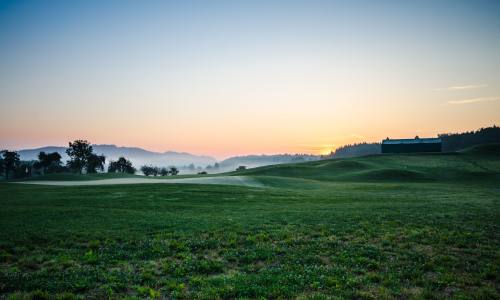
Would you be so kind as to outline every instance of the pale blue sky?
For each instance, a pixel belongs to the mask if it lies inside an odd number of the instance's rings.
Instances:
[[[66,143],[70,139],[87,138],[94,142],[133,145],[155,150],[178,150],[209,154],[221,157],[232,154],[286,152],[319,152],[349,142],[379,139],[386,136],[434,135],[439,132],[472,129],[500,122],[500,1],[436,1],[83,1],[0,1],[0,146],[17,148]]]

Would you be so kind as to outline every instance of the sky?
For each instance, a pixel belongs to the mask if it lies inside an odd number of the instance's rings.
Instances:
[[[93,143],[140,147],[155,151],[181,151],[223,158],[234,155],[284,153],[305,153],[324,154],[344,144],[366,141],[379,141],[384,138],[431,137],[439,133],[467,131],[500,123],[500,1],[357,1],[105,1],[0,1],[0,148],[17,149],[66,144],[71,140],[86,139]]]

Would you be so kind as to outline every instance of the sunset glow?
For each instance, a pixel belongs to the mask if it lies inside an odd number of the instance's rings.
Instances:
[[[500,123],[500,17],[500,5],[494,1],[467,1],[365,2],[361,5],[342,1],[309,1],[305,2],[253,1],[244,4],[238,1],[147,1],[83,1],[76,5],[61,1],[0,1],[0,145],[4,148],[18,149],[49,145],[66,145],[68,141],[83,137],[94,143],[134,146],[157,151],[171,150],[210,155],[219,158],[242,154],[299,153],[327,154],[339,146],[350,143],[379,141],[386,137],[434,136],[439,133],[469,130]]]

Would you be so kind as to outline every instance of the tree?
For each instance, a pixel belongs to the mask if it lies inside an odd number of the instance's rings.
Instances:
[[[53,171],[60,168],[61,166],[61,155],[57,152],[53,152],[47,154],[43,151],[39,153],[38,158],[39,159],[34,165],[35,168],[41,168],[44,174],[48,172]]]
[[[381,154],[381,143],[371,143],[361,142],[363,143],[358,143],[345,145],[337,148],[328,155],[327,155],[322,158],[339,158],[352,157],[369,155],[376,154]]]
[[[174,176],[178,174],[179,172],[179,170],[175,167],[171,167],[170,170],[170,174]]]
[[[67,163],[70,168],[80,173],[81,174],[84,168],[88,166],[89,159],[93,153],[93,149],[89,142],[85,140],[76,140],[73,142],[69,142],[69,147],[66,151],[70,159]]]
[[[14,176],[15,178],[19,178],[30,177],[32,173],[32,169],[33,167],[34,161],[20,161],[17,165],[14,171]]]
[[[121,173],[118,169],[117,162],[113,161],[109,161],[111,162],[109,163],[107,172],[110,173]]]
[[[151,167],[146,165],[142,165],[140,169],[142,173],[146,176],[152,175],[151,174]]]
[[[149,166],[145,165],[141,167],[141,172],[146,176],[151,176],[149,175],[157,176],[159,172],[159,168],[157,167]]]
[[[215,164],[214,162],[214,168],[217,169],[220,167],[220,164],[216,162]]]
[[[240,166],[235,170],[237,171],[241,171],[246,170],[246,166]]]
[[[135,174],[136,170],[133,166],[131,161],[130,161],[123,157],[121,157],[116,161],[110,161],[110,163],[108,167],[108,173],[122,173]]]
[[[188,165],[188,169],[191,171],[194,171],[196,168],[194,164],[192,163]]]
[[[167,168],[163,167],[162,167],[159,172],[160,175],[163,176],[168,176],[169,172]]]
[[[156,177],[159,173],[160,169],[157,167],[153,167],[152,171],[152,175]]]
[[[98,171],[96,170],[104,171],[105,157],[106,156],[102,155],[91,154],[88,159],[86,167],[87,171],[87,173],[95,173]]]
[[[3,167],[5,174],[5,178],[8,179],[9,177],[9,172],[15,172],[16,168],[19,166],[20,160],[19,155],[16,151],[12,151],[4,150],[3,152],[2,150],[3,162]]]

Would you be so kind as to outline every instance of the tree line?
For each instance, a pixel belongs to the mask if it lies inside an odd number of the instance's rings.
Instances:
[[[171,167],[168,169],[164,167],[157,167],[149,165],[145,165],[141,167],[141,172],[146,176],[158,176],[158,175],[162,176],[166,176],[170,175],[174,176],[178,174],[179,170],[175,167]]]
[[[438,136],[442,141],[442,152],[451,152],[460,150],[477,145],[492,143],[500,143],[500,128],[495,125],[491,126],[493,127],[481,128],[475,131],[464,132],[462,133],[450,133],[438,134]],[[362,143],[349,144],[340,147],[328,155],[322,158],[337,158],[361,156],[381,153],[381,143],[370,143],[364,142]]]
[[[481,128],[479,130],[460,133],[451,133],[439,134],[438,136],[442,141],[442,150],[445,152],[457,151],[466,148],[471,147],[476,145],[494,143],[500,143],[500,128],[493,124],[493,127]]]
[[[357,143],[345,145],[338,148],[325,157],[328,158],[344,158],[349,157],[362,156],[381,153],[381,143],[371,143],[363,142],[361,143]]]
[[[21,161],[19,155],[16,151],[2,150],[0,153],[0,176],[4,176],[5,179],[16,178],[22,178],[53,173],[57,173],[70,172],[79,174],[104,172],[105,168],[106,156],[95,154],[91,144],[85,140],[76,140],[72,142],[69,142],[69,146],[66,150],[69,159],[64,166],[61,155],[58,152],[46,153],[42,151],[38,155],[38,160],[30,161]],[[114,173],[135,174],[137,171],[132,162],[124,157],[119,157],[118,160],[109,162],[107,170],[108,173]],[[141,172],[145,175],[161,176],[176,175],[180,173],[176,167],[164,168],[146,165],[141,167]]]

